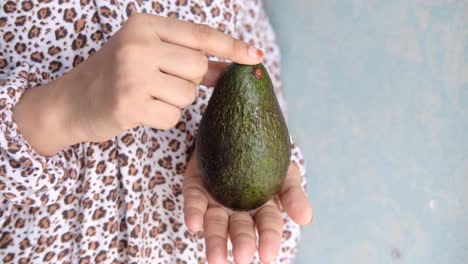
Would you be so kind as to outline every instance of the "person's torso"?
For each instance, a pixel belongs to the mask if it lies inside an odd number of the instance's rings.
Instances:
[[[12,238],[12,243],[0,244],[0,256],[4,262],[36,263],[51,262],[96,263],[100,262],[113,263],[205,263],[203,234],[190,234],[183,223],[182,177],[193,143],[199,122],[212,92],[210,88],[199,86],[197,102],[183,109],[181,119],[175,128],[165,131],[157,130],[146,127],[136,127],[104,143],[83,143],[73,149],[73,154],[79,157],[80,164],[70,164],[70,170],[60,179],[60,183],[67,186],[68,193],[58,193],[58,202],[41,207],[15,207],[11,215],[1,228],[0,242]],[[119,29],[129,16],[136,13],[148,13],[206,24],[226,33],[245,40],[266,51],[265,65],[269,68],[274,82],[279,83],[278,50],[272,35],[271,28],[256,28],[256,20],[265,19],[260,1],[221,0],[103,1],[82,0],[78,1],[22,1],[3,4],[3,12],[0,18],[0,32],[3,40],[0,49],[5,64],[0,63],[0,69],[5,75],[20,64],[27,63],[37,72],[40,84],[59,77],[93,54]]]

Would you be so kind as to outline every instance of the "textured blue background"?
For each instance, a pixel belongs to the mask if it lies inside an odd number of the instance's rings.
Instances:
[[[303,240],[296,263],[438,263],[449,264],[468,263],[468,1],[433,0],[417,1],[336,0],[282,1],[265,0],[266,5],[281,44],[283,59],[283,75],[289,103],[289,124],[293,134],[302,147],[308,162],[308,189],[315,208],[315,225],[304,229]]]

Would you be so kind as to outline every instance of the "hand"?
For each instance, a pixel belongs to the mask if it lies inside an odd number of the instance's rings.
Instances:
[[[174,19],[144,14],[137,14],[128,19],[121,29],[93,56],[60,78],[38,89],[33,89],[25,94],[14,109],[15,117],[21,131],[37,151],[45,155],[51,155],[65,147],[83,141],[99,142],[107,140],[128,129],[141,125],[145,125],[158,129],[170,129],[180,120],[180,109],[192,103],[196,97],[196,86],[202,82],[209,82],[209,71],[214,68],[208,63],[207,54],[225,58],[244,64],[255,64],[260,62],[263,56],[263,52],[239,40],[233,38],[207,26],[195,24]],[[52,140],[43,140],[53,136]]]
[[[204,231],[206,247],[206,256],[209,263],[227,263],[227,240],[229,236],[233,246],[233,254],[236,264],[251,263],[256,250],[256,235],[255,228],[257,228],[259,236],[258,249],[260,260],[267,263],[275,259],[280,250],[283,227],[282,207],[296,224],[306,225],[312,222],[312,208],[301,186],[300,174],[296,165],[291,164],[286,177],[278,194],[279,202],[272,200],[253,212],[235,212],[224,208],[209,195],[202,181],[202,177],[197,164],[195,154],[193,154],[188,164],[184,177],[183,189],[184,201],[184,212],[185,224],[191,232]]]

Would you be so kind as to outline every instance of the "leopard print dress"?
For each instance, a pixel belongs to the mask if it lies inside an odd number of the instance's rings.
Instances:
[[[24,92],[61,76],[97,51],[121,26],[129,16],[138,12],[155,14],[205,24],[244,40],[266,51],[264,63],[271,74],[283,111],[285,106],[281,91],[279,53],[274,34],[263,9],[261,0],[181,0],[125,1],[83,0],[69,1],[32,0],[28,1],[1,1],[0,12],[0,241],[0,261],[7,263],[206,263],[203,233],[191,234],[183,223],[182,177],[193,144],[199,122],[213,89],[199,85],[197,102],[183,109],[182,118],[175,128],[165,131],[157,130],[142,126],[130,130],[106,142],[77,144],[47,158],[38,154],[19,132],[11,111]],[[299,226],[284,214],[285,225],[280,253],[276,263],[289,263],[294,255],[299,237]],[[293,144],[292,161],[296,162],[304,176],[303,162],[299,149]],[[232,262],[231,249],[228,258]],[[254,263],[259,262],[257,255]]]

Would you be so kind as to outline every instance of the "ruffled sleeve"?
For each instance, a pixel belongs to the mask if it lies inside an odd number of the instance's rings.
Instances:
[[[0,74],[0,190],[0,222],[6,218],[13,206],[41,206],[54,203],[66,193],[72,183],[73,177],[79,171],[80,163],[77,154],[77,146],[69,148],[51,157],[43,157],[35,151],[19,131],[12,112],[13,108],[27,90],[37,86],[43,81],[35,69],[24,63],[6,74]]]

